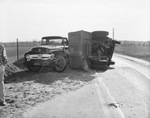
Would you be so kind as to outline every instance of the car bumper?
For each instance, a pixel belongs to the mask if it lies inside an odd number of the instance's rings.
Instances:
[[[24,65],[28,65],[39,66],[54,66],[55,65],[54,60],[41,60],[37,59],[33,59],[29,61],[25,61],[24,64]]]

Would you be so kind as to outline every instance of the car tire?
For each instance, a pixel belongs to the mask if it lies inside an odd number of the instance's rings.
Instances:
[[[38,66],[27,64],[27,67],[30,71],[35,72],[36,72],[40,71],[41,67],[42,66]]]
[[[64,56],[58,55],[60,56],[56,56],[55,66],[52,68],[57,72],[62,72],[66,69],[67,63],[67,62]]]
[[[107,37],[109,34],[109,32],[105,31],[93,31],[92,33],[92,37]]]

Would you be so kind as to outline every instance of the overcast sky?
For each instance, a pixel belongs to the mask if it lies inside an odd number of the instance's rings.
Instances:
[[[67,37],[69,32],[77,31],[79,30],[83,30],[91,32],[97,30],[104,30],[109,31],[109,37],[112,37],[112,29],[115,28],[115,39],[119,40],[142,41],[150,41],[150,0],[0,0],[0,42],[11,42],[16,41],[17,37],[21,41],[27,41],[40,40],[42,36],[58,35]]]

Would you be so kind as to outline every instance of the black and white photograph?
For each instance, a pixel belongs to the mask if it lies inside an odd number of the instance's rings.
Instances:
[[[150,0],[0,0],[0,118],[150,118]]]

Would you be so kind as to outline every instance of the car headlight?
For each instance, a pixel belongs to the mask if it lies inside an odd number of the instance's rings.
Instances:
[[[56,55],[52,53],[50,58],[52,59],[50,60],[53,60],[55,56]]]
[[[25,57],[28,62],[30,59],[30,55],[26,55]]]

